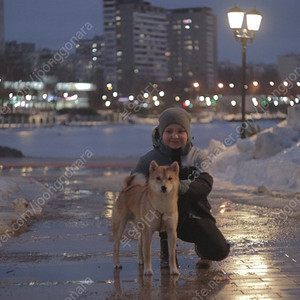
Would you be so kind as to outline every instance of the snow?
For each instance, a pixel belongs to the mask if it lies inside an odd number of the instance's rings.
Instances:
[[[297,130],[299,124],[290,117],[288,121],[284,121],[271,128],[265,130],[261,132],[249,139],[243,140],[239,140],[233,145],[229,147],[222,147],[213,141],[209,148],[209,153],[212,163],[212,172],[214,176],[226,179],[238,185],[263,186],[277,190],[288,192],[300,192],[300,130]],[[296,119],[300,119],[300,110],[295,107],[291,113]],[[217,155],[213,155],[217,148],[223,151]]]
[[[300,218],[300,105],[289,109],[287,120],[280,122],[274,120],[262,121],[259,124],[263,131],[245,140],[238,139],[240,122],[228,122],[215,120],[209,123],[192,123],[191,131],[194,137],[194,145],[207,150],[211,163],[211,168],[215,181],[212,196],[243,203],[258,205],[292,211],[289,215]],[[93,159],[104,159],[109,157],[118,161],[126,161],[129,156],[134,158],[134,162],[143,154],[152,148],[151,141],[151,133],[156,123],[145,124],[140,120],[135,124],[126,124],[93,126],[87,127],[65,126],[55,126],[51,128],[13,128],[0,130],[0,137],[1,145],[15,148],[22,151],[25,156],[32,157],[62,159],[77,159],[87,150],[93,153]],[[28,200],[29,202],[43,193],[43,186],[33,179],[1,176],[0,171],[0,204],[1,210],[12,210],[12,201],[18,197],[22,197]],[[89,187],[101,189],[105,191],[119,191],[125,173],[113,174],[108,173],[99,178],[89,179]]]
[[[35,207],[32,211],[33,205],[35,200],[42,195],[46,190],[44,186],[35,180],[26,178],[9,176],[4,178],[0,178],[0,239],[3,242],[2,238],[2,234],[9,236],[24,228],[24,227],[20,225],[20,222],[25,223],[24,219],[28,220],[31,215],[27,213],[33,212],[36,217],[42,213],[41,207]],[[21,204],[18,206],[14,205],[17,203]],[[25,207],[24,203],[28,204]],[[1,246],[1,241],[0,242],[0,248]]]
[[[223,188],[231,191],[231,195],[236,194],[235,201],[251,204],[260,205],[273,208],[290,209],[294,217],[300,217],[300,129],[299,125],[300,115],[300,105],[289,109],[288,119],[257,134],[249,139],[243,140],[238,140],[235,144],[228,147],[218,141],[212,140],[208,150],[211,161],[212,169],[212,174],[217,181],[220,190]]]

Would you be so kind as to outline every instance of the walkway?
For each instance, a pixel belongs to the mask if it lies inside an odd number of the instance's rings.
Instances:
[[[117,194],[116,186],[109,183],[120,179],[117,169],[86,168],[85,171],[74,175],[71,180],[57,196],[49,202],[45,208],[43,217],[32,222],[28,231],[5,242],[0,249],[0,299],[6,300],[13,299],[35,300],[58,299],[140,299],[151,300],[182,299],[186,300],[207,299],[227,300],[244,299],[299,299],[300,289],[300,223],[291,218],[282,223],[271,222],[280,211],[231,203],[229,194],[221,198],[219,193],[211,196],[215,216],[222,231],[232,245],[230,256],[222,262],[215,262],[210,270],[196,270],[195,265],[197,258],[191,244],[178,241],[178,257],[181,275],[177,277],[170,276],[159,268],[159,240],[156,234],[153,243],[153,255],[154,277],[143,277],[136,263],[136,241],[131,241],[121,249],[121,260],[124,268],[119,272],[114,272],[112,266],[112,244],[110,222],[112,204]],[[26,175],[37,179],[42,182],[51,184],[65,171],[60,168],[50,168],[46,171],[38,168]],[[8,176],[10,172],[3,170],[1,176]],[[101,176],[107,176],[107,182]]]

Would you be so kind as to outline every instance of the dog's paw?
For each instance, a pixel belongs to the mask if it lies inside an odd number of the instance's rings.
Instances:
[[[153,273],[152,269],[147,269],[145,270],[144,271],[144,275],[151,276],[153,275]]]
[[[119,265],[114,265],[114,269],[118,270],[122,269],[122,265],[117,264]]]
[[[173,268],[173,270],[171,267],[170,271],[170,275],[180,275],[180,273],[178,269],[177,268]]]

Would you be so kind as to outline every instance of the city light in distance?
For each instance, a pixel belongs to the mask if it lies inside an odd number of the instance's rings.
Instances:
[[[252,100],[252,102],[254,106],[258,106],[258,103],[257,98],[253,97]]]
[[[188,99],[184,101],[183,106],[188,107],[189,107],[190,103],[191,105],[190,99],[189,101]]]
[[[112,83],[107,83],[107,85],[106,85],[108,90],[112,90],[113,88],[113,87]]]

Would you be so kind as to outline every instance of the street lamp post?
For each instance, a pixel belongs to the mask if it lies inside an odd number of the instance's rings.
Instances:
[[[246,136],[245,131],[245,108],[246,86],[246,49],[248,44],[253,41],[256,31],[258,31],[262,20],[262,15],[255,9],[248,13],[246,13],[240,9],[236,6],[227,13],[230,28],[233,29],[236,40],[241,43],[242,47],[242,90],[241,94],[242,98],[242,122],[240,135],[243,140]],[[246,23],[245,20],[245,14],[246,16]]]

